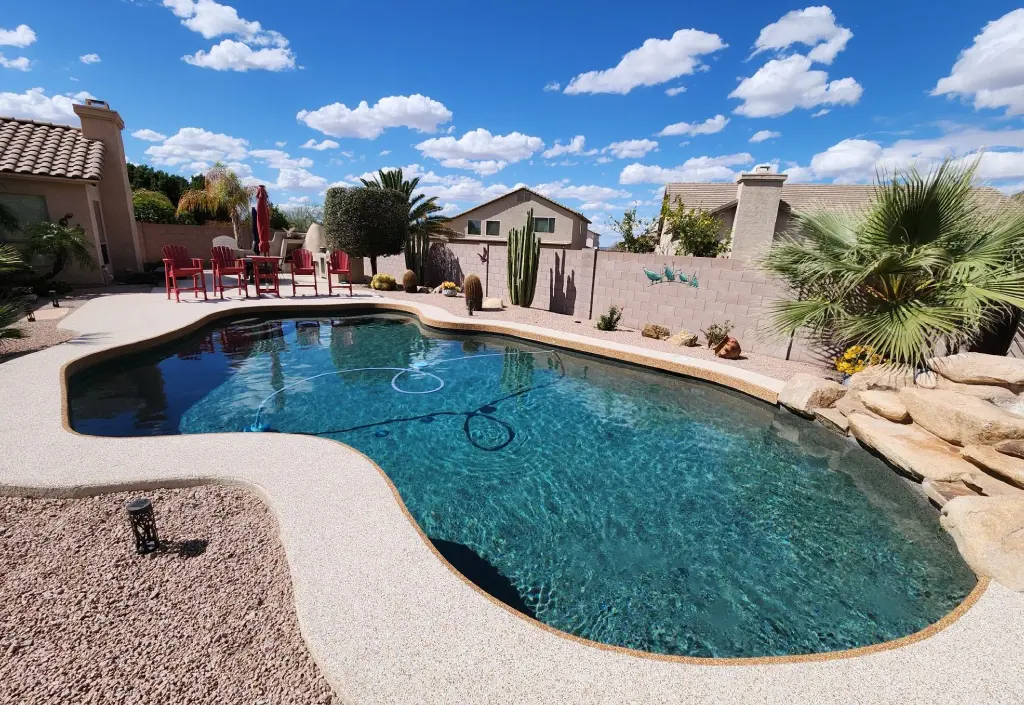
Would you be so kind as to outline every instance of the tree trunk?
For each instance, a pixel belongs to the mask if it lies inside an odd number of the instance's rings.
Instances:
[[[976,352],[1000,356],[1006,356],[1021,324],[1022,310],[1014,307],[1012,310],[1001,313],[993,323],[987,329],[983,329],[978,338],[969,345],[968,350],[972,352]]]
[[[237,244],[238,243],[241,247],[239,240],[239,219],[237,213],[232,211],[230,219],[233,230],[233,234]]]
[[[371,274],[372,276],[377,274],[377,256],[370,256],[371,270]]]
[[[44,276],[44,280],[48,281],[52,280],[64,270],[65,266],[64,258],[60,256],[55,256],[49,272]]]

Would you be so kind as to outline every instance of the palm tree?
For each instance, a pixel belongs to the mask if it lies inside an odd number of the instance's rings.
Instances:
[[[238,242],[242,222],[248,215],[256,190],[255,186],[246,186],[232,170],[218,161],[205,175],[205,186],[201,189],[191,189],[184,192],[180,197],[177,208],[177,215],[188,213],[194,215],[210,214],[217,218],[223,218],[226,214],[232,225],[234,237]]]
[[[14,323],[18,321],[23,314],[23,307],[19,301],[0,298],[0,346],[5,340],[23,338],[24,334],[22,330],[12,327]],[[24,268],[24,264],[17,250],[9,245],[0,245],[0,277],[16,272]]]
[[[92,250],[92,245],[88,240],[85,230],[80,226],[69,226],[67,223],[72,214],[68,214],[56,223],[42,221],[29,226],[26,231],[27,238],[23,250],[27,259],[37,256],[49,259],[51,263],[49,271],[42,276],[46,280],[53,279],[63,271],[70,263],[83,268],[95,268],[96,263]]]
[[[379,170],[378,175],[371,180],[361,179],[362,184],[369,188],[381,188],[394,190],[403,194],[409,204],[409,230],[410,236],[420,234],[429,235],[443,232],[450,219],[444,216],[436,215],[443,209],[437,203],[437,197],[428,198],[422,193],[414,194],[420,180],[418,176],[410,180],[404,180],[402,169],[394,169],[389,171]]]
[[[944,344],[948,351],[973,343],[1017,307],[1024,307],[1024,209],[1008,206],[989,208],[978,203],[975,176],[977,164],[957,165],[949,160],[924,177],[913,169],[895,174],[891,180],[879,174],[872,206],[861,217],[827,211],[797,214],[793,228],[762,259],[762,268],[789,284],[794,297],[771,305],[772,329],[787,336],[802,328],[818,340],[833,345],[867,344],[890,363],[918,368]]]

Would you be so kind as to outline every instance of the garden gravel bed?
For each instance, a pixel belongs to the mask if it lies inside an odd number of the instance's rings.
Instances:
[[[208,486],[143,493],[153,499],[160,535],[167,548],[147,557],[135,554],[124,506],[141,493],[120,493],[75,500],[0,498],[0,703],[12,703],[336,703],[337,699],[307,650],[299,632],[286,559],[272,515],[254,495],[237,488]]]
[[[716,358],[713,351],[702,345],[694,347],[682,347],[659,340],[643,337],[638,330],[624,329],[613,331],[601,331],[596,328],[596,322],[585,318],[560,314],[538,309],[527,309],[507,305],[502,311],[479,311],[474,317],[538,326],[660,351],[683,355],[704,360],[715,360],[723,364],[759,373],[786,382],[794,375],[801,372],[815,374],[820,376],[829,374],[828,369],[820,365],[785,360],[755,353],[743,352],[743,359],[727,360]],[[408,300],[436,306],[460,317],[467,317],[464,297],[460,296],[450,298],[439,294],[408,294],[402,291],[378,292],[389,298]]]

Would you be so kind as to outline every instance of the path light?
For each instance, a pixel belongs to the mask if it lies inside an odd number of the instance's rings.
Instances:
[[[146,554],[151,553],[159,547],[159,541],[157,533],[156,524],[151,501],[147,498],[138,498],[129,503],[126,508],[135,541],[136,551],[140,554]]]
[[[30,304],[26,304],[25,310],[26,312],[28,322],[32,322],[36,321],[36,319],[33,306]]]
[[[49,290],[49,294],[51,301],[52,307],[59,307],[58,296],[57,291],[54,287]]]

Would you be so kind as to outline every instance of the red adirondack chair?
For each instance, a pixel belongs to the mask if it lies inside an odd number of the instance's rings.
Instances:
[[[334,275],[345,275],[346,281],[339,283],[339,287],[343,287],[347,283],[349,291],[349,296],[353,295],[350,269],[349,266],[349,257],[346,252],[339,250],[332,250],[328,262],[328,277],[329,295],[333,295],[333,279]]]
[[[313,260],[313,253],[305,248],[296,249],[291,252],[291,277],[293,296],[296,296],[296,287],[310,287],[314,288],[315,295],[318,295],[318,289],[316,272]],[[298,275],[312,275],[313,279],[312,284],[301,284],[296,281]]]
[[[186,247],[179,245],[166,245],[162,247],[163,261],[165,269],[165,284],[168,300],[173,289],[176,301],[180,302],[180,291],[194,291],[194,297],[198,299],[198,292],[202,291],[204,300],[208,300],[202,259],[189,257]],[[194,285],[190,288],[182,288],[178,282],[178,278],[191,277]]]
[[[237,288],[240,293],[244,293],[248,299],[248,292],[244,259],[236,258],[232,247],[224,246],[218,246],[211,249],[211,259],[213,275],[213,293],[218,294],[222,300],[226,288],[223,279],[224,275],[235,276],[237,280]]]

